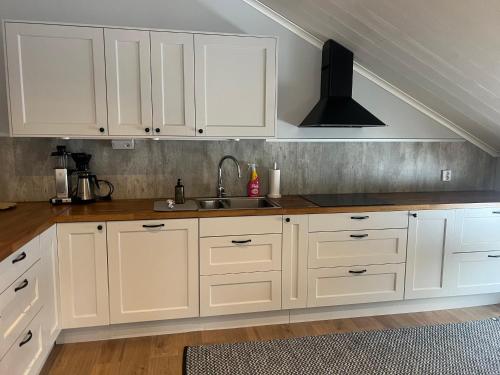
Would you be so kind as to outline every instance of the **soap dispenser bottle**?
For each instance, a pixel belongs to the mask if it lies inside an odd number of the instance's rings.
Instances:
[[[177,184],[175,187],[175,203],[178,204],[184,204],[185,202],[184,190],[184,186],[182,184],[181,179],[179,179],[177,180]]]

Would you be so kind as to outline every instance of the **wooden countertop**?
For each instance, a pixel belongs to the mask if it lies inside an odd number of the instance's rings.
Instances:
[[[372,206],[320,207],[299,196],[287,196],[280,199],[273,199],[281,208],[208,211],[193,211],[157,212],[153,211],[153,204],[156,199],[121,200],[84,205],[52,206],[46,202],[21,203],[15,208],[0,212],[0,261],[4,259],[55,223],[140,220],[152,220],[180,218],[194,218],[248,216],[279,215],[309,214],[326,213],[421,210],[432,209],[447,209],[500,207],[500,192],[488,191],[473,191],[469,192],[438,192],[366,194],[366,196],[378,198],[387,201],[392,204]]]

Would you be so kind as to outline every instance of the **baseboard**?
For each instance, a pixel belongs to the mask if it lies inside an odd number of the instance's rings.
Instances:
[[[496,304],[500,303],[500,293],[490,294],[468,296],[460,296],[424,299],[420,299],[363,304],[313,308],[293,310],[290,311],[290,323],[347,318],[408,313],[460,308]]]
[[[209,317],[204,317],[124,324],[63,330],[57,340],[58,344],[145,336],[149,336],[197,331],[280,324],[333,319],[406,313],[458,308],[496,304],[500,303],[500,293],[482,295],[396,301],[388,302],[301,309]]]

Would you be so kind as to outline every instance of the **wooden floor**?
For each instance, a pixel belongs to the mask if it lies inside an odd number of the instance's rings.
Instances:
[[[500,304],[479,307],[428,312],[370,317],[277,325],[176,334],[73,344],[56,345],[41,374],[79,375],[98,374],[172,374],[177,375],[182,373],[183,350],[185,346],[216,343],[227,343],[252,340],[264,340],[341,332],[384,329],[423,325],[447,323],[483,319],[500,315]]]

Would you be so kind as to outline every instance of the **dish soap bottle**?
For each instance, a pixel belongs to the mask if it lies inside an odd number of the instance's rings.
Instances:
[[[249,181],[247,185],[247,196],[250,197],[256,197],[260,196],[260,182],[256,169],[256,163],[252,163],[248,165],[251,170],[250,177]]]
[[[175,204],[184,204],[185,202],[184,191],[184,187],[181,182],[181,178],[177,180],[177,184],[175,187]]]

